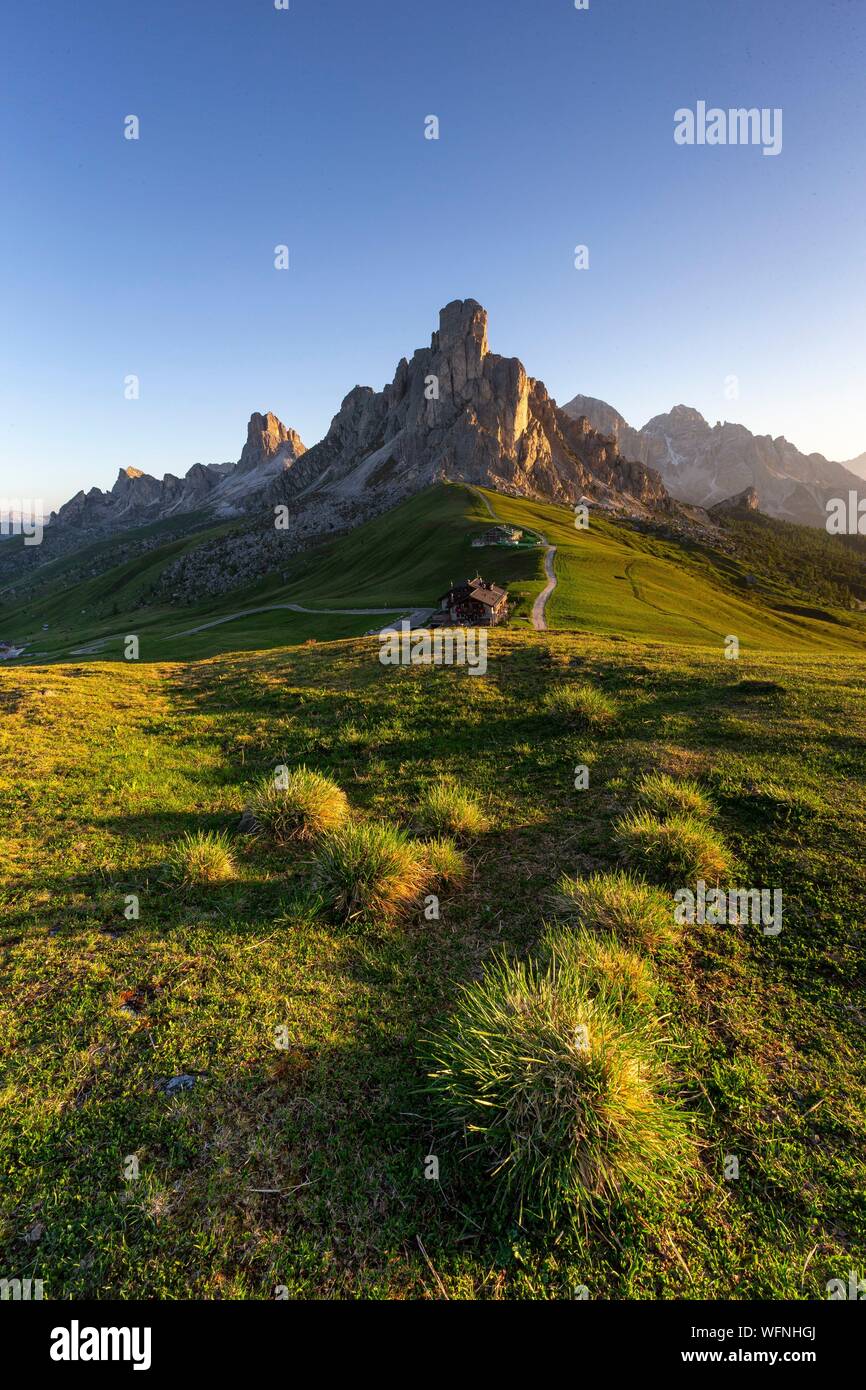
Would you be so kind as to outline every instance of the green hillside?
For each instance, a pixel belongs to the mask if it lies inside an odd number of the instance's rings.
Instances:
[[[819,592],[794,584],[799,527],[774,536],[779,574],[754,578],[756,546],[750,532],[741,558],[645,533],[594,512],[588,530],[577,531],[568,509],[455,485],[438,485],[334,541],[286,559],[279,576],[190,605],[154,605],[149,599],[166,564],[231,530],[225,526],[171,540],[89,579],[77,579],[88,558],[80,553],[47,566],[39,595],[25,603],[0,605],[0,637],[29,641],[27,659],[54,660],[69,656],[121,659],[125,634],[139,635],[142,660],[195,659],[231,650],[246,650],[355,636],[388,619],[388,614],[292,612],[278,605],[297,604],[314,610],[385,608],[396,617],[417,608],[433,607],[448,584],[480,569],[484,577],[510,586],[513,627],[529,626],[532,602],[545,584],[542,549],[473,548],[470,540],[491,525],[491,515],[538,532],[557,547],[555,570],[558,582],[546,608],[549,628],[717,648],[732,633],[744,650],[843,651],[866,644],[866,618],[841,606],[840,598],[866,574],[866,560],[820,536],[821,558],[845,556],[838,583]],[[94,562],[103,565],[108,541],[94,548]]]
[[[804,602],[803,592],[790,587],[767,593],[747,591],[744,580],[751,566],[701,547],[653,538],[592,512],[588,530],[575,530],[573,514],[564,508],[487,494],[497,515],[512,523],[538,528],[557,549],[555,566],[559,582],[548,603],[548,625],[554,629],[574,629],[689,645],[720,646],[728,634],[738,635],[742,649],[806,650],[816,648],[838,650],[866,644],[866,621],[842,608],[825,608],[823,617],[805,617],[781,612],[777,604]]]

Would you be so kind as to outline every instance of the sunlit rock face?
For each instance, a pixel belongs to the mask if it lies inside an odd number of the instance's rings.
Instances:
[[[670,508],[670,498],[659,476],[639,460],[631,460],[586,417],[574,418],[555,404],[542,383],[528,375],[521,361],[490,352],[487,312],[473,299],[452,301],[442,309],[429,345],[399,361],[392,381],[380,391],[357,385],[346,395],[323,440],[307,451],[299,435],[270,412],[252,414],[238,463],[194,464],[183,478],[167,473],[161,480],[133,468],[121,470],[111,491],[79,492],[54,515],[55,534],[67,528],[100,533],[202,510],[220,518],[273,515],[275,505],[290,503],[292,532],[313,534],[348,525],[442,478],[486,485],[508,492],[569,503],[586,496],[635,512]]]
[[[603,438],[586,420],[574,420],[557,407],[542,383],[529,376],[521,362],[489,351],[487,312],[473,299],[454,301],[443,308],[430,345],[399,361],[392,382],[379,392],[358,385],[346,396],[324,439],[275,482],[271,499],[360,496],[381,487],[401,495],[444,477],[567,502],[584,495],[610,498],[621,493],[632,503],[664,506],[669,499],[661,480],[638,462],[626,462],[610,439]]]

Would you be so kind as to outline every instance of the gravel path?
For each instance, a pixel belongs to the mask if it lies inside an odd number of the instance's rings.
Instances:
[[[405,609],[393,608],[375,608],[313,609],[294,603],[269,605],[248,610],[244,610],[209,621],[192,628],[172,634],[172,639],[195,634],[210,628],[244,617],[264,612],[280,610],[317,614],[358,615],[379,615],[405,612]]]
[[[557,549],[555,545],[548,545],[545,554],[544,560],[545,572],[548,578],[547,584],[534,601],[532,612],[532,622],[535,629],[541,631],[546,630],[547,626],[545,615],[545,609],[547,601],[557,584],[554,568],[554,557]]]

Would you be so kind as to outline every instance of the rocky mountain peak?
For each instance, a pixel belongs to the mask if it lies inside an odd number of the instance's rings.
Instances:
[[[710,428],[705,418],[697,409],[681,404],[677,404],[668,412],[655,416],[644,426],[644,430],[676,433],[687,431],[706,431]]]
[[[159,489],[159,484],[155,478],[134,467],[120,468],[117,478],[109,496],[117,499],[119,505],[124,506],[128,505],[131,499],[149,497],[153,495],[153,489]]]
[[[620,432],[629,428],[625,419],[612,407],[600,399],[579,394],[566,403],[562,408],[567,414],[576,419],[582,416],[588,419],[593,428],[618,442]]]
[[[284,425],[272,412],[254,412],[249,420],[246,442],[238,463],[206,465],[199,462],[192,465],[182,479],[168,472],[160,479],[133,467],[121,468],[113,486],[108,492],[94,486],[86,494],[81,491],[58,510],[53,519],[61,528],[71,524],[85,531],[103,533],[205,508],[220,516],[234,516],[263,503],[264,494],[280,470],[290,468],[306,449],[298,433]]]
[[[831,462],[819,454],[804,455],[784,438],[755,435],[742,424],[724,421],[711,428],[699,410],[680,404],[665,414],[655,416],[640,429],[632,428],[605,402],[579,396],[563,408],[570,416],[584,415],[595,428],[613,437],[621,454],[656,470],[675,499],[706,508],[733,505],[762,510],[770,515],[802,524],[823,528],[826,518],[827,499],[857,485],[857,479],[842,464]]]
[[[716,503],[710,508],[711,512],[744,510],[755,511],[759,510],[760,502],[758,492],[753,486],[749,486],[733,496]]]
[[[488,313],[475,299],[453,300],[440,311],[438,332],[434,332],[431,339],[431,348],[446,357],[451,357],[462,350],[467,359],[479,364],[489,351],[488,338]]]
[[[542,383],[530,377],[519,359],[502,357],[489,349],[487,312],[475,299],[453,300],[440,311],[438,329],[431,334],[430,346],[399,360],[392,382],[379,393],[358,385],[346,396],[324,439],[278,478],[270,500],[287,501],[303,493],[306,505],[334,506],[338,499],[365,504],[379,494],[394,500],[441,478],[476,483],[526,495],[576,502],[583,493],[613,502],[625,493],[628,508],[670,504],[660,479],[638,463],[626,463],[610,438],[604,438],[585,421],[577,423],[557,407]]]
[[[130,491],[135,482],[139,479],[147,476],[140,470],[130,466],[126,468],[120,468],[111,492],[116,495],[125,495]]]
[[[286,445],[291,445],[293,458],[304,451],[304,446],[296,432],[286,427],[275,414],[254,412],[250,418],[247,429],[247,439],[237,466],[239,473],[247,473],[270,461]]]

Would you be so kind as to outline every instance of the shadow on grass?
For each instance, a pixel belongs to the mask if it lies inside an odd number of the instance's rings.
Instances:
[[[228,1280],[242,1283],[251,1297],[268,1298],[273,1284],[304,1277],[298,1242],[327,1255],[327,1270],[314,1269],[319,1297],[323,1278],[346,1296],[387,1284],[396,1267],[414,1292],[436,1291],[416,1237],[445,1276],[458,1275],[467,1248],[502,1271],[518,1270],[526,1258],[547,1259],[552,1233],[541,1226],[521,1231],[507,1214],[492,1210],[490,1179],[476,1159],[466,1161],[461,1142],[435,1125],[427,1103],[421,1035],[441,1006],[420,990],[385,1000],[391,1026],[388,1035],[361,998],[341,1016],[339,1041],[286,1047],[253,1046],[228,1012],[218,1031],[174,1029],[166,1050],[157,1019],[118,1041],[107,1028],[100,1039],[93,1074],[57,1115],[49,1114],[27,1140],[28,1164],[16,1166],[8,1192],[5,1263],[19,1275],[44,1278],[48,1297],[212,1296]],[[169,1096],[162,1087],[167,1074],[194,1076],[192,1087]],[[36,1251],[23,1238],[34,1219],[47,1212],[44,1235]],[[612,1259],[612,1244],[599,1233],[592,1237],[594,1259]],[[440,1180],[425,1180],[427,1155],[440,1155]],[[138,1156],[140,1171],[134,1182],[124,1178],[124,1163],[130,1154]],[[569,1297],[567,1280],[558,1295]]]

